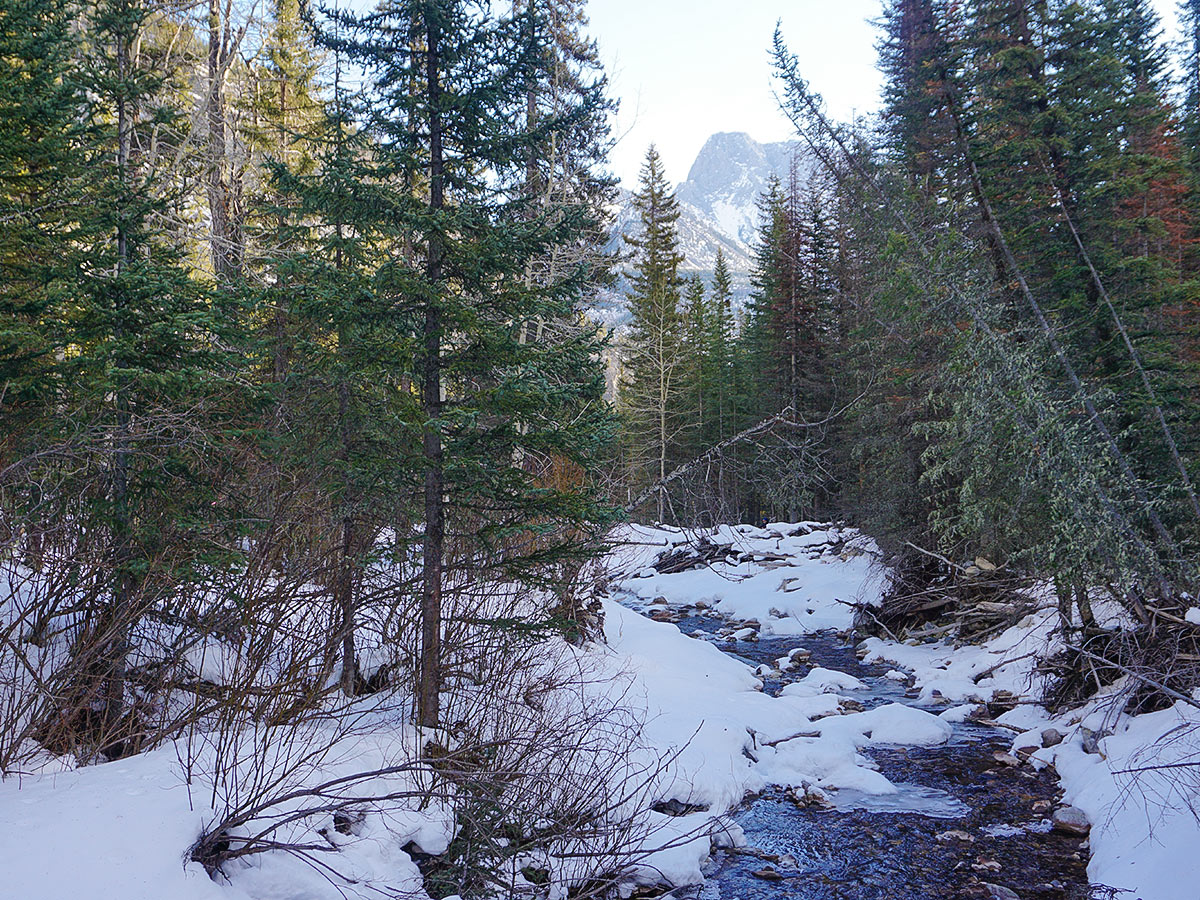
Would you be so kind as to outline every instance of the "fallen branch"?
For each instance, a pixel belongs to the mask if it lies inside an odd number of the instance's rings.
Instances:
[[[716,444],[698,456],[676,468],[664,477],[653,483],[622,508],[622,512],[627,515],[639,508],[651,498],[688,472],[720,455],[727,448],[769,430],[776,425],[784,425],[790,428],[808,430],[822,427],[834,421],[866,395],[862,394],[818,422],[804,422],[795,420],[796,410],[790,405],[779,412]]]
[[[815,427],[826,422],[808,425],[789,419],[796,411],[789,406],[776,414],[714,445],[702,454],[677,467],[671,472],[648,487],[621,510],[626,516],[639,508],[656,494],[691,470],[719,455],[722,451],[735,444],[755,436],[779,424],[786,424],[791,427]]]

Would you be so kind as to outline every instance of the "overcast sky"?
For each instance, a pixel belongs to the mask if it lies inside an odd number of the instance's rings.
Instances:
[[[648,144],[657,143],[672,181],[682,181],[706,138],[717,131],[744,131],[763,143],[787,139],[792,135],[774,100],[768,51],[777,18],[781,19],[788,44],[801,60],[802,71],[839,119],[875,110],[879,101],[880,76],[876,69],[877,30],[869,23],[880,16],[882,0],[590,0],[591,33],[599,42],[615,95],[622,101],[612,168],[628,187],[634,186]],[[1175,33],[1175,0],[1154,0],[1172,38]]]

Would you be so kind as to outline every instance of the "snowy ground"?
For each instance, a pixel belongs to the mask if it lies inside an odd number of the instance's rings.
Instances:
[[[1053,611],[1046,608],[980,647],[865,641],[863,651],[896,667],[895,677],[919,688],[918,708],[893,703],[864,712],[854,701],[856,679],[818,667],[774,698],[762,692],[763,674],[664,619],[688,611],[731,621],[726,640],[795,635],[851,627],[856,603],[878,603],[884,582],[872,541],[852,531],[806,523],[718,529],[707,537],[728,549],[703,568],[663,576],[649,566],[657,557],[696,538],[681,532],[632,526],[622,530],[608,563],[612,596],[604,602],[606,643],[580,648],[554,645],[554,663],[588,672],[578,703],[621,703],[642,723],[641,743],[631,751],[631,771],[650,773],[641,794],[641,851],[633,882],[683,884],[701,881],[701,867],[715,847],[743,840],[728,815],[746,795],[773,783],[818,799],[854,794],[885,797],[897,790],[869,760],[872,744],[934,745],[948,740],[953,722],[1002,691],[1025,701],[1000,721],[1018,733],[1013,746],[1037,765],[1055,765],[1070,802],[1092,822],[1090,878],[1146,900],[1178,900],[1181,886],[1200,884],[1200,829],[1190,811],[1198,787],[1171,768],[1151,770],[1136,781],[1122,771],[1151,764],[1164,767],[1200,755],[1200,716],[1188,706],[1134,718],[1118,714],[1102,699],[1055,720],[1036,703],[1043,687],[1035,671],[1037,657],[1053,650]],[[121,762],[77,768],[68,760],[52,760],[40,771],[0,782],[0,864],[7,896],[44,900],[106,900],[318,898],[369,895],[374,884],[423,896],[421,877],[405,846],[437,855],[454,833],[447,809],[397,803],[367,814],[348,836],[311,817],[295,824],[289,836],[336,843],[338,863],[356,883],[335,883],[311,863],[284,852],[269,852],[230,867],[228,879],[216,881],[188,857],[189,848],[213,816],[208,794],[185,774],[186,748],[170,745]],[[322,761],[319,776],[327,778],[412,757],[419,736],[385,715],[373,721],[367,708],[362,729]],[[397,772],[385,788],[400,792],[412,776]],[[1043,731],[1057,728],[1064,740],[1043,749]],[[562,893],[569,887],[569,872],[556,873]]]

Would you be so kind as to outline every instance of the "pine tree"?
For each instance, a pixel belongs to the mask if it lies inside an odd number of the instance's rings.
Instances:
[[[640,218],[641,233],[627,240],[635,251],[629,298],[631,321],[623,346],[619,403],[622,414],[632,484],[638,486],[665,478],[681,428],[678,411],[683,375],[683,357],[680,330],[680,266],[685,260],[678,247],[676,224],[680,214],[675,195],[667,182],[660,156],[652,144],[641,171],[639,189],[632,198]],[[665,519],[664,495],[659,491],[657,508],[658,522]]]
[[[699,273],[693,273],[685,282],[681,308],[682,344],[681,397],[677,413],[686,424],[679,438],[677,456],[688,460],[702,452],[711,431],[713,411],[712,394],[713,385],[711,360],[708,355],[714,321],[705,284]]]
[[[5,276],[0,284],[0,381],[6,386],[0,404],[6,426],[5,457],[18,458],[34,448],[26,439],[34,438],[37,418],[49,414],[57,387],[55,357],[65,346],[52,325],[64,315],[63,281],[72,277],[72,268],[82,264],[77,244],[90,238],[95,221],[81,221],[75,214],[88,187],[82,151],[90,134],[79,113],[84,105],[83,84],[73,69],[81,49],[70,28],[74,11],[68,0],[13,0],[0,6],[0,57],[7,61],[0,71],[0,106],[5,124],[0,140],[0,262]]]
[[[947,114],[946,104],[950,73],[954,65],[953,52],[946,30],[944,4],[931,0],[892,0],[885,7],[883,17],[884,36],[879,46],[882,70],[885,77],[884,99],[886,111],[884,120],[890,148],[902,161],[914,184],[928,197],[938,196],[945,188],[946,160],[954,141],[953,123]]]
[[[568,539],[567,527],[602,515],[587,484],[548,490],[537,485],[553,455],[588,469],[607,429],[597,342],[592,332],[580,331],[551,345],[521,339],[532,322],[569,318],[587,279],[587,269],[574,266],[549,278],[529,279],[529,266],[578,241],[591,222],[584,209],[565,203],[533,205],[527,190],[531,151],[590,112],[589,101],[564,99],[563,107],[531,129],[516,127],[528,105],[531,87],[547,81],[548,20],[537,10],[521,9],[510,17],[495,17],[487,4],[454,0],[404,0],[365,17],[335,13],[333,22],[348,33],[325,31],[323,44],[365,67],[371,78],[370,107],[362,112],[373,142],[373,179],[386,189],[378,205],[391,247],[391,261],[376,272],[374,291],[385,287],[396,302],[390,314],[410,323],[415,355],[415,387],[419,405],[413,431],[421,436],[413,472],[423,484],[422,583],[417,718],[420,725],[438,725],[442,676],[442,627],[454,564],[446,534],[464,535],[479,579],[487,571],[534,579],[545,560],[583,551],[586,542]]]
[[[113,757],[133,750],[130,737],[143,727],[129,710],[127,661],[133,629],[151,610],[187,594],[202,574],[233,562],[222,535],[220,485],[209,478],[224,457],[226,403],[235,379],[222,331],[225,318],[184,266],[181,247],[162,226],[168,189],[147,157],[151,131],[169,122],[172,111],[160,105],[161,74],[146,69],[136,51],[153,12],[137,0],[104,0],[86,9],[85,102],[77,112],[89,126],[78,163],[87,174],[86,205],[80,212],[78,242],[58,285],[66,301],[41,322],[69,352],[56,354],[52,445],[78,443],[88,463],[81,466],[74,453],[44,458],[43,482],[53,485],[55,513],[66,527],[66,559],[93,558],[104,584],[83,614],[76,664],[63,688],[64,722],[81,709],[96,713],[91,735],[96,751]]]
[[[706,355],[711,362],[713,373],[715,407],[712,414],[715,427],[710,434],[714,443],[722,441],[733,434],[733,426],[736,420],[734,409],[736,393],[734,358],[734,349],[736,334],[736,325],[732,308],[732,280],[723,251],[718,248],[711,288],[712,326],[710,330]]]

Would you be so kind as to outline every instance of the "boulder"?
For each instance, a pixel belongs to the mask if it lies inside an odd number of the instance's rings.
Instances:
[[[755,877],[769,881],[781,881],[783,876],[771,866],[767,866],[751,873]]]
[[[1091,825],[1085,813],[1074,806],[1063,806],[1054,811],[1052,818],[1053,829],[1061,833],[1079,836],[1087,836],[1090,831]]]
[[[1061,744],[1064,739],[1064,735],[1054,728],[1047,728],[1042,732],[1041,737],[1042,747],[1045,748],[1053,747]]]
[[[1100,750],[1100,743],[1104,738],[1108,736],[1108,732],[1097,732],[1087,728],[1080,728],[1081,741],[1083,751],[1088,754],[1103,755]]]

